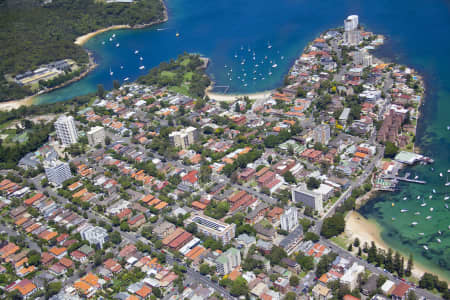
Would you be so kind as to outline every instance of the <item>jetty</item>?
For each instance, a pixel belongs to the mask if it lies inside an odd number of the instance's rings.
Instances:
[[[384,176],[384,180],[385,179],[391,180],[395,182],[402,181],[412,183],[420,184],[424,184],[428,183],[424,180],[412,179],[409,178],[411,174],[410,173],[406,173],[403,177],[397,176]]]

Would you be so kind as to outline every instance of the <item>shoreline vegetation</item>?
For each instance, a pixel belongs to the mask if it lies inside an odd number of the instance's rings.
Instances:
[[[167,8],[163,0],[151,1],[130,5],[126,7],[122,4],[113,4],[108,6],[110,13],[117,13],[104,21],[122,23],[121,20],[137,20],[137,24],[119,25],[112,25],[81,35],[75,35],[81,31],[85,31],[87,27],[95,27],[95,25],[81,22],[76,26],[66,27],[64,23],[58,27],[58,32],[48,35],[43,33],[41,38],[37,38],[29,33],[43,25],[38,22],[36,26],[30,25],[34,22],[32,17],[26,18],[30,13],[29,7],[36,7],[36,12],[30,15],[39,20],[46,19],[37,15],[58,16],[67,19],[68,24],[73,19],[79,19],[84,16],[82,7],[90,11],[89,7],[96,7],[96,11],[90,13],[94,19],[98,7],[98,3],[91,3],[87,0],[79,4],[68,2],[64,0],[47,5],[36,4],[33,0],[27,0],[29,6],[18,6],[14,8],[5,10],[3,19],[6,24],[21,22],[20,17],[29,20],[23,30],[23,41],[28,40],[38,45],[34,55],[40,59],[39,63],[29,59],[19,59],[25,54],[14,49],[24,49],[19,42],[12,43],[0,53],[0,57],[10,57],[11,61],[5,61],[1,64],[0,77],[0,82],[5,81],[4,74],[17,74],[35,68],[44,61],[50,60],[44,56],[51,56],[55,59],[73,58],[78,63],[85,63],[86,69],[82,74],[50,89],[42,90],[37,93],[31,94],[29,89],[21,87],[14,83],[9,83],[10,87],[1,90],[1,95],[5,101],[0,102],[0,110],[8,110],[25,105],[31,105],[34,97],[68,85],[81,79],[98,66],[93,60],[89,52],[81,47],[85,43],[91,38],[103,32],[125,28],[136,29],[143,28],[166,22],[168,18]],[[59,43],[55,42],[42,42],[51,39],[59,34],[67,38]],[[52,56],[52,51],[60,48],[64,49],[69,48],[73,51],[71,53],[68,49]],[[0,36],[0,41],[12,41],[5,30],[6,34]],[[43,44],[47,44],[51,49],[41,49]],[[57,15],[67,13],[68,18]],[[69,43],[79,48],[78,49],[68,46]],[[118,7],[122,7],[121,11],[117,12]],[[151,22],[146,24],[144,18]],[[13,63],[20,60],[21,64]],[[100,12],[99,19],[104,12]],[[21,95],[15,99],[14,95]],[[154,10],[159,6],[159,11]],[[32,54],[26,57],[33,57]],[[159,3],[155,7],[154,3]]]
[[[76,38],[74,43],[77,45],[82,46],[88,41],[92,38],[102,33],[113,30],[126,29],[139,29],[146,28],[151,26],[160,24],[164,23],[168,21],[168,15],[167,8],[163,0],[160,0],[160,1],[164,8],[164,18],[161,20],[156,21],[146,24],[137,25],[133,26],[122,24],[124,25],[113,25],[108,27],[102,28],[97,30],[83,35]]]
[[[386,251],[390,248],[396,250],[398,250],[390,246],[382,239],[382,231],[379,225],[376,221],[368,219],[355,211],[350,211],[346,217],[346,227],[342,237],[346,242],[351,243],[357,238],[360,240],[361,244],[367,243],[369,246],[373,240],[377,247]],[[450,280],[434,270],[427,267],[415,260],[414,261],[414,266],[412,272],[412,276],[419,280],[424,273],[430,273],[437,276],[442,280],[450,283]],[[409,255],[401,251],[398,252],[407,260]]]

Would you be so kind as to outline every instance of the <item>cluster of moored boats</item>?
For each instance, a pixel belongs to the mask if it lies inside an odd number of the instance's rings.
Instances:
[[[141,56],[139,56],[140,66],[137,68],[140,70],[144,70],[145,68],[144,64],[143,66],[143,62],[144,58]],[[116,39],[116,34],[112,34],[112,36],[107,40],[110,42],[114,42]],[[109,75],[111,76],[115,75],[110,66]],[[135,50],[134,53],[135,55],[139,55],[139,50]],[[116,45],[116,48],[120,47],[120,43],[116,42],[115,47]],[[122,80],[127,81],[129,81],[130,77],[126,77]],[[124,69],[124,66],[122,65],[121,64],[120,69]],[[107,41],[103,41],[102,44],[105,45]]]
[[[431,193],[428,197],[420,195],[416,196],[416,200],[421,201],[420,207],[425,207],[428,205],[426,201],[431,201],[434,199],[439,199],[441,196],[437,193],[436,189],[432,189]],[[440,204],[434,201],[436,209],[432,206],[425,212],[418,211],[414,212],[414,216],[419,216],[423,214],[426,214],[425,220],[430,220],[433,218],[432,213],[438,211]],[[449,209],[449,205],[445,202],[450,199],[450,196],[446,195],[443,198],[444,204],[443,202],[443,207],[447,210]],[[412,227],[419,225],[419,221],[414,221],[409,225]],[[408,213],[410,210],[402,208],[399,213]],[[450,186],[450,183],[447,176],[447,179],[444,185],[446,186]],[[435,240],[439,243],[443,242],[438,236]],[[428,245],[423,245],[423,247],[427,252],[429,249]],[[438,229],[437,233],[439,236],[442,235],[442,231]],[[439,172],[439,177],[443,178],[445,174]],[[409,197],[403,197],[402,201],[407,201]],[[423,232],[419,232],[418,235],[423,236],[426,234]],[[450,169],[446,171],[450,174]],[[395,222],[395,217],[391,219]],[[395,203],[392,203],[393,208],[395,205]],[[415,176],[415,179],[418,179],[418,176]],[[450,225],[448,225],[448,229],[450,230]],[[427,215],[426,212],[430,212]]]
[[[268,41],[267,48],[271,51],[266,55],[257,55],[255,51],[249,47],[245,48],[242,44],[239,51],[234,54],[235,61],[234,71],[232,66],[224,65],[224,68],[227,73],[227,78],[231,81],[234,79],[240,81],[245,88],[250,81],[265,80],[267,75],[271,77],[273,69],[277,68],[278,65],[274,57],[284,60],[284,56],[282,56],[278,50],[272,50],[273,46]]]

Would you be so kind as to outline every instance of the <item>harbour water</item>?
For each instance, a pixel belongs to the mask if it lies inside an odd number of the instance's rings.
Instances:
[[[212,59],[207,71],[216,83],[219,91],[227,89],[229,93],[245,93],[256,92],[275,88],[282,84],[284,75],[309,41],[326,29],[341,26],[345,17],[350,14],[359,14],[361,23],[369,30],[387,36],[386,45],[377,50],[377,55],[413,67],[424,76],[427,93],[418,127],[417,144],[423,153],[435,159],[434,172],[427,166],[417,166],[405,170],[427,181],[427,185],[400,184],[400,193],[382,193],[360,210],[363,215],[376,221],[383,230],[382,237],[389,245],[407,254],[411,251],[417,261],[450,279],[450,213],[444,206],[444,197],[450,190],[445,185],[447,171],[450,167],[450,131],[446,130],[450,122],[449,112],[450,108],[450,40],[447,35],[450,28],[450,2],[443,0],[430,1],[412,0],[400,0],[360,1],[352,0],[306,1],[302,0],[256,1],[220,0],[209,2],[197,0],[172,0],[167,2],[169,13],[169,22],[152,27],[138,30],[115,30],[116,38],[109,43],[112,32],[103,33],[90,40],[85,47],[93,52],[100,66],[84,79],[67,87],[37,98],[36,103],[52,103],[95,91],[98,83],[110,89],[114,79],[121,81],[127,77],[133,80],[161,62],[174,58],[183,51],[200,53]],[[427,200],[427,207],[419,206],[422,202],[415,199],[419,195]],[[414,227],[409,226],[414,221],[420,223]],[[408,213],[400,213],[400,209],[408,209]],[[138,68],[142,65],[146,66],[143,71]],[[433,218],[425,220],[429,214]],[[421,214],[415,215],[418,210]]]

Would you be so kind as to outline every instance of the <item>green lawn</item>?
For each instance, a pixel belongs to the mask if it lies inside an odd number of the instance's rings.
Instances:
[[[188,95],[188,91],[189,89],[187,85],[181,85],[183,86],[169,87],[169,89],[170,91],[181,94],[186,95]]]
[[[176,76],[176,73],[169,71],[162,71],[161,73],[161,77],[167,77],[172,78]]]
[[[330,238],[330,240],[339,246],[344,249],[347,249],[348,245],[347,244],[347,240],[343,237],[341,235],[339,236],[338,236]]]
[[[191,81],[192,79],[192,77],[194,73],[192,72],[188,72],[186,73],[185,73],[183,77],[185,81]]]
[[[189,64],[191,60],[189,59],[191,58],[186,58],[188,59],[184,59],[180,64],[185,67]]]

